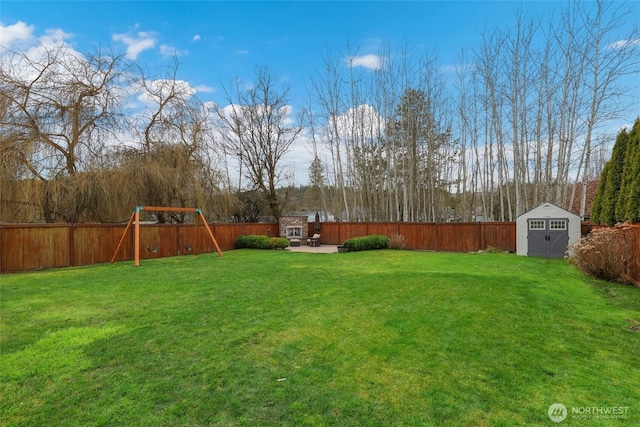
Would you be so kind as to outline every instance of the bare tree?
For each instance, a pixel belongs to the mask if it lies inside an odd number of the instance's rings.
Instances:
[[[510,132],[511,138],[513,174],[513,183],[515,199],[515,210],[514,214],[516,217],[528,209],[528,204],[524,189],[528,183],[527,174],[527,160],[529,151],[526,146],[528,138],[528,101],[531,78],[529,71],[531,60],[531,46],[535,31],[535,24],[531,22],[525,22],[522,14],[518,13],[515,18],[516,23],[514,28],[507,34],[504,40],[505,52],[505,59],[504,70],[507,80],[504,84],[504,97],[507,101],[510,110],[508,115],[511,127]],[[510,210],[510,220],[512,219]]]
[[[586,9],[580,9],[580,23],[586,30],[586,37],[581,44],[585,57],[585,87],[588,98],[588,109],[585,116],[586,132],[582,155],[582,191],[580,207],[580,216],[584,217],[585,213],[587,190],[590,173],[589,169],[591,162],[592,143],[594,130],[600,123],[617,117],[620,112],[619,99],[625,91],[619,86],[620,78],[633,71],[637,71],[640,63],[640,57],[636,44],[640,37],[640,33],[637,26],[630,34],[619,35],[619,30],[631,12],[626,5],[611,1],[596,0],[595,4],[596,10],[591,14]]]
[[[271,73],[267,67],[257,67],[255,71],[255,80],[250,87],[241,87],[238,82],[233,90],[225,89],[228,106],[217,109],[221,127],[221,134],[228,153],[235,157],[240,167],[241,175],[247,179],[252,189],[259,189],[266,197],[271,215],[278,220],[287,201],[279,199],[278,188],[290,178],[283,158],[302,131],[302,127],[293,125],[288,97],[289,87],[278,83],[276,76]]]
[[[342,69],[331,52],[327,51],[323,57],[323,65],[320,71],[312,79],[313,96],[318,100],[318,111],[312,111],[309,107],[309,113],[317,116],[321,123],[317,128],[318,138],[327,146],[331,160],[328,176],[338,192],[338,197],[334,198],[331,209],[337,218],[342,218],[342,212],[344,208],[346,218],[350,218],[351,211],[348,196],[346,180],[346,168],[343,161],[343,156],[346,150],[340,118],[343,112],[343,76]]]

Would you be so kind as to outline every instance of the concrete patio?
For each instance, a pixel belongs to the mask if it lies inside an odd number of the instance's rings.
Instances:
[[[300,246],[290,247],[286,248],[286,250],[293,252],[321,253],[338,253],[337,245],[320,244],[319,246],[313,247],[306,245],[301,244]]]

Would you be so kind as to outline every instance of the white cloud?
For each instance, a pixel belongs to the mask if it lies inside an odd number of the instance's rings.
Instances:
[[[45,35],[40,37],[39,40],[43,45],[48,46],[65,44],[65,41],[73,37],[72,33],[67,33],[60,29],[48,29],[45,31]]]
[[[310,147],[312,146],[312,138],[305,129],[299,137],[290,147],[290,149],[284,157],[283,155],[283,162],[289,167],[293,174],[293,178],[295,185],[307,185],[309,180],[308,175],[310,165],[312,159],[312,155]],[[323,158],[325,153],[320,153]]]
[[[48,64],[51,59],[51,55],[55,54],[55,62],[48,68],[48,72],[55,73],[62,76],[75,72],[84,67],[85,60],[82,54],[75,50],[71,45],[65,41],[73,36],[59,29],[47,29],[43,35],[37,36],[34,32],[34,27],[20,21],[13,25],[7,26],[0,25],[0,36],[3,46],[0,50],[0,56],[8,55],[8,61],[7,66],[16,72],[15,76],[30,82],[43,72],[43,64]],[[5,43],[16,45],[21,55],[11,55],[11,51],[4,46]]]
[[[142,51],[153,48],[156,43],[155,33],[151,32],[138,32],[135,38],[126,34],[114,34],[112,40],[122,42],[127,46],[126,57],[131,60],[135,60]]]
[[[160,46],[160,53],[164,56],[168,57],[179,56],[183,56],[188,54],[188,52],[179,50],[177,48],[164,44]]]
[[[246,55],[250,52],[248,50],[244,50],[244,49],[242,50],[237,50],[233,52],[237,55]]]
[[[211,93],[215,92],[215,88],[205,85],[196,85],[198,86],[194,86],[194,88],[197,92],[202,93]]]
[[[347,64],[352,67],[356,67],[359,66],[374,70],[379,70],[382,65],[382,56],[371,54],[360,56],[352,56],[346,59]]]
[[[347,140],[353,138],[353,133],[355,129],[359,136],[368,137],[378,135],[384,133],[385,123],[385,119],[372,106],[365,104],[361,104],[354,108],[350,108],[340,115],[332,119],[325,129],[327,135],[331,134],[332,137]],[[337,129],[337,134],[334,133]]]
[[[54,50],[62,47],[65,55],[69,55],[79,59],[82,56],[71,47],[66,41],[74,36],[57,28],[46,29],[43,35],[38,36],[34,33],[35,29],[33,25],[29,25],[21,21],[11,25],[5,26],[0,23],[0,44],[5,48],[10,48],[11,45],[16,46],[18,50],[24,53],[26,57],[35,62],[41,61],[45,59],[49,50]],[[10,51],[8,49],[0,50],[0,56]],[[30,74],[25,69],[23,74],[26,76]]]
[[[640,38],[636,38],[638,39],[628,39],[616,41],[610,44],[609,48],[613,50],[634,47],[640,47]]]
[[[0,43],[4,44],[17,42],[18,41],[26,41],[32,39],[33,35],[32,35],[34,28],[32,25],[28,25],[22,21],[18,21],[18,22],[12,25],[5,26],[0,23]]]
[[[193,41],[197,41],[201,40],[201,36],[198,34],[197,34],[193,36]]]

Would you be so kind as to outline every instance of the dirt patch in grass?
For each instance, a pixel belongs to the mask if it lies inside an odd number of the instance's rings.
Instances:
[[[632,331],[639,332],[640,332],[640,321],[638,321],[631,319],[626,319],[629,324],[628,329]]]

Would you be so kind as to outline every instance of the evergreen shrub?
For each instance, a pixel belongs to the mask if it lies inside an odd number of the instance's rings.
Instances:
[[[237,249],[241,249],[245,248],[250,249],[271,249],[271,240],[268,236],[258,235],[249,235],[245,236],[241,236],[236,239],[235,246]]]
[[[272,237],[270,240],[270,245],[271,249],[285,249],[285,248],[290,246],[290,243],[288,239],[279,237]]]
[[[370,235],[368,236],[357,237],[345,240],[342,246],[348,247],[350,251],[359,251],[381,249],[385,249],[389,247],[389,239],[387,236],[377,235]]]

